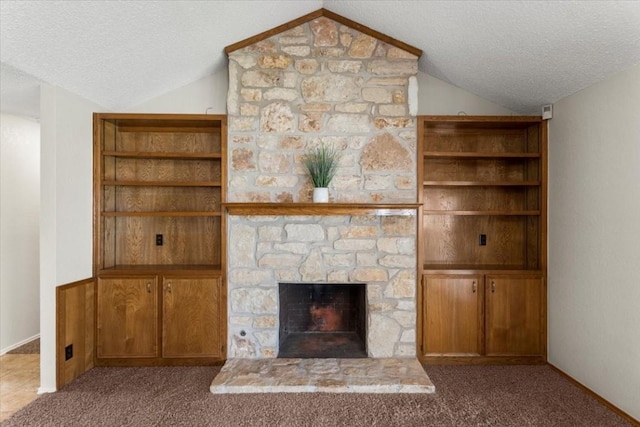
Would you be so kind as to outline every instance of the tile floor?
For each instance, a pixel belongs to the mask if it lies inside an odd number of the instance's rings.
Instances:
[[[5,354],[0,357],[0,422],[4,421],[20,409],[32,401],[37,398],[37,392],[40,382],[40,354]]]

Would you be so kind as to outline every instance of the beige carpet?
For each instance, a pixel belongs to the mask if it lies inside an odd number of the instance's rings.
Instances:
[[[40,354],[40,339],[38,338],[24,344],[23,345],[12,350],[7,352],[6,354]]]
[[[201,367],[123,368],[95,368],[57,393],[43,395],[4,423],[5,427],[26,426],[234,426],[365,426],[369,427],[410,426],[551,426],[555,427],[600,426],[629,426],[626,422],[546,366],[428,366],[426,371],[436,386],[436,394],[331,394],[327,393],[216,395],[209,392],[209,385],[219,368]]]

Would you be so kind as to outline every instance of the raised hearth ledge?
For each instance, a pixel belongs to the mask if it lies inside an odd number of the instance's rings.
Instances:
[[[383,358],[337,359],[333,358],[319,359],[270,358],[268,359],[228,359],[218,375],[214,379],[210,387],[211,394],[263,393],[294,393],[313,392],[336,393],[435,393],[435,387],[416,358]]]
[[[230,215],[244,216],[259,215],[285,215],[289,216],[296,215],[363,215],[386,216],[415,216],[421,204],[415,203],[407,203],[399,204],[395,203],[387,204],[372,204],[366,203],[362,204],[344,203],[250,203],[234,202],[232,203],[224,203],[223,206]]]

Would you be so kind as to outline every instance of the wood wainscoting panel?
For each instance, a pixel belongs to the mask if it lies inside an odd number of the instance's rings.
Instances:
[[[94,313],[95,281],[92,277],[56,287],[56,385],[59,389],[80,376],[94,366]],[[72,355],[67,360],[66,351],[67,346],[72,346]]]

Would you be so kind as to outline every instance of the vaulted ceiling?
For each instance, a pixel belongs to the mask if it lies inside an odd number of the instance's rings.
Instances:
[[[522,114],[539,114],[541,105],[552,103],[640,62],[640,1],[455,1],[347,0],[155,1],[130,0],[118,1],[16,1],[0,0],[1,111],[37,116],[39,112],[39,83],[44,82],[64,88],[111,110],[123,110],[214,73],[226,71],[224,47],[319,9],[324,8],[423,50],[419,65],[421,71]]]

